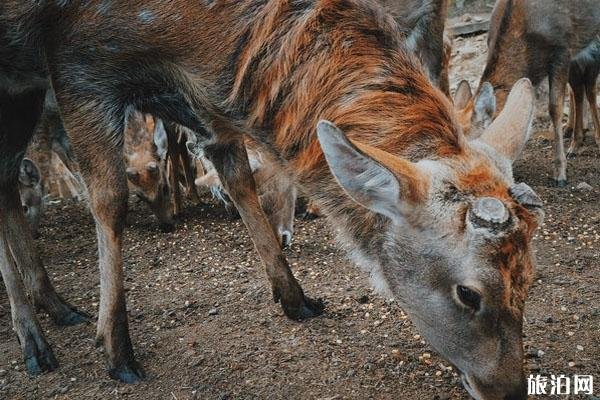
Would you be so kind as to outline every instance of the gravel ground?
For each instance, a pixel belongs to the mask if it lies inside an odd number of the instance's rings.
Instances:
[[[42,315],[42,325],[62,366],[57,371],[32,379],[25,373],[16,337],[12,332],[8,300],[4,291],[0,289],[0,399],[107,399],[112,398],[155,399],[468,399],[454,370],[423,341],[396,303],[372,293],[366,277],[350,264],[336,247],[325,221],[297,221],[297,233],[287,255],[307,294],[325,299],[327,310],[324,316],[298,324],[285,318],[279,306],[273,303],[266,278],[241,221],[229,217],[217,204],[188,205],[175,232],[160,234],[154,218],[144,206],[132,201],[125,243],[126,281],[131,333],[138,358],[145,367],[149,379],[138,385],[122,385],[106,377],[102,353],[94,347],[94,324],[59,329]],[[536,237],[538,268],[527,306],[524,330],[528,370],[534,374],[593,374],[600,382],[600,263],[599,151],[588,137],[588,150],[569,163],[570,186],[562,190],[549,186],[551,167],[551,143],[543,103],[535,134],[515,168],[516,180],[528,182],[546,202],[546,221]],[[39,247],[56,288],[78,307],[94,315],[97,311],[99,289],[93,221],[83,204],[59,203],[50,206],[42,226]],[[453,87],[461,75],[475,83],[485,60],[485,35],[455,41]],[[592,187],[577,189],[583,181]]]

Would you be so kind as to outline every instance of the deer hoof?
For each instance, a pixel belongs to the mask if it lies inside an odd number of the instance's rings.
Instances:
[[[25,362],[27,370],[30,375],[39,375],[45,372],[49,372],[54,370],[58,367],[58,363],[51,349],[43,337],[40,337],[36,340],[31,337],[27,339],[25,347],[24,354]]]
[[[145,378],[145,373],[141,366],[138,362],[134,360],[130,360],[117,367],[109,369],[108,373],[111,378],[127,384],[134,384],[139,382]]]
[[[573,158],[577,157],[579,150],[579,146],[575,146],[571,145],[567,151],[566,156],[569,159],[573,159]]]
[[[174,223],[160,223],[159,226],[160,231],[164,233],[169,233],[174,231],[175,227]]]
[[[71,326],[83,323],[89,323],[92,317],[88,314],[82,311],[80,311],[74,308],[69,308],[66,312],[59,316],[55,316],[53,319],[56,324],[60,326]]]
[[[303,300],[298,304],[290,305],[292,304],[287,304],[282,300],[282,307],[285,314],[288,318],[295,320],[303,320],[319,316],[323,313],[325,307],[321,299],[315,300],[305,296],[303,296]]]
[[[555,183],[558,188],[565,188],[567,185],[567,180],[565,179],[557,179],[556,178]]]

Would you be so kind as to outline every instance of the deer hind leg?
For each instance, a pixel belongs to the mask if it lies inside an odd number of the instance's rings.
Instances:
[[[187,191],[191,201],[195,204],[200,204],[200,198],[198,194],[197,188],[195,184],[196,174],[195,166],[189,156],[185,147],[185,142],[182,147],[181,144],[179,150],[179,155],[184,176]]]
[[[122,237],[126,221],[128,192],[122,146],[124,110],[119,104],[107,104],[84,95],[85,91],[81,91],[69,86],[65,88],[55,84],[57,98],[62,109],[63,121],[72,140],[73,149],[88,190],[89,204],[95,221],[98,247],[100,280],[100,302],[97,329],[97,343],[103,346],[107,360],[109,376],[126,383],[135,383],[144,377],[144,372],[135,359],[129,332],[124,287],[124,278],[122,254]]]
[[[575,121],[571,139],[571,143],[566,155],[571,159],[577,155],[584,140],[583,123],[584,105],[583,101],[584,93],[584,85],[580,82],[575,83],[571,81],[572,93],[573,92],[569,120],[574,114],[574,119]]]
[[[179,185],[178,172],[178,164],[176,154],[172,154],[167,161],[167,174],[169,185],[171,188],[171,202],[173,210],[173,215],[176,217],[180,215],[182,207],[182,198],[181,189]]]
[[[564,137],[567,138],[572,136],[575,129],[575,99],[573,87],[574,83],[570,78],[569,83],[570,85],[568,90],[569,98],[569,114],[567,122],[564,128]]]
[[[290,319],[306,319],[320,314],[323,309],[322,303],[311,299],[305,296],[301,287],[293,275],[281,250],[279,241],[276,237],[272,227],[260,205],[245,146],[240,141],[225,144],[209,145],[204,150],[207,157],[213,164],[218,173],[222,183],[235,205],[247,228],[264,265],[273,291],[274,300],[281,303],[284,312]]]
[[[562,126],[562,119],[567,79],[568,79],[568,62],[563,62],[557,61],[549,75],[549,112],[552,120],[555,139],[554,142],[554,181],[558,187],[565,187],[567,184],[566,170],[567,164],[564,146],[564,140]]]
[[[50,347],[45,339],[35,313],[34,308],[27,295],[26,285],[35,300],[44,301],[60,300],[53,288],[39,260],[30,230],[23,213],[18,190],[18,177],[21,160],[41,113],[44,95],[44,89],[16,95],[0,94],[0,269],[10,302],[13,325],[20,343],[28,372],[32,374],[37,374],[55,369],[58,365]],[[62,306],[70,310],[69,306],[61,302]],[[45,288],[47,292],[41,292],[40,288]],[[43,293],[49,297],[44,299]]]

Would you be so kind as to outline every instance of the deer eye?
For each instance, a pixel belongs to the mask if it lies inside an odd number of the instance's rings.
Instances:
[[[478,311],[480,307],[481,295],[477,292],[465,286],[458,285],[456,288],[457,295],[460,301],[466,306],[476,311]]]

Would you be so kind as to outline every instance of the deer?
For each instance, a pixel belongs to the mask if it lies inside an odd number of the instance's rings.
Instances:
[[[565,187],[567,183],[567,156],[565,152],[562,122],[564,99],[570,72],[574,62],[584,65],[597,63],[600,44],[600,8],[595,0],[578,0],[565,2],[557,0],[546,1],[538,0],[497,0],[493,11],[488,36],[488,59],[477,90],[476,95],[486,82],[492,84],[496,98],[496,115],[502,110],[512,84],[522,77],[528,77],[536,87],[544,78],[548,77],[549,87],[549,112],[553,127],[554,139],[553,180],[558,187]],[[568,155],[575,156],[580,145],[582,134],[574,134]],[[469,114],[473,112],[472,102],[463,111],[463,118],[468,124]]]
[[[430,345],[459,369],[466,390],[477,399],[526,399],[522,336],[523,312],[534,269],[533,236],[543,217],[543,202],[529,185],[513,181],[512,166],[529,137],[534,104],[533,86],[526,78],[514,84],[503,110],[476,141],[469,141],[462,132],[449,99],[430,82],[416,57],[405,47],[406,35],[380,5],[368,0],[289,0],[149,1],[25,2],[10,0],[0,3],[0,58],[14,61],[1,65],[0,178],[0,266],[11,304],[13,323],[30,373],[54,370],[58,365],[41,329],[26,293],[59,323],[78,322],[80,314],[55,293],[40,261],[17,200],[16,179],[18,162],[37,121],[50,79],[89,192],[89,203],[97,225],[101,295],[96,336],[105,349],[109,377],[130,383],[142,380],[146,373],[136,359],[129,333],[123,278],[122,239],[128,192],[122,153],[124,114],[131,107],[184,126],[197,134],[193,154],[205,156],[214,166],[223,185],[240,214],[264,266],[273,296],[289,319],[302,320],[323,314],[323,302],[306,295],[291,269],[259,201],[243,139],[248,136],[269,151],[303,194],[315,201],[335,231],[341,246],[353,261],[363,267],[381,293],[392,294]],[[32,276],[43,277],[48,285],[42,288]],[[60,310],[71,310],[67,322]]]
[[[296,207],[297,190],[289,176],[279,167],[277,161],[272,159],[267,152],[261,151],[255,142],[246,138],[245,143],[249,163],[255,183],[261,207],[267,216],[272,227],[280,241],[282,247],[290,246],[294,231],[294,218]],[[200,155],[205,174],[195,179],[195,184],[201,188],[209,189],[213,195],[225,204],[227,208],[234,207],[231,203],[231,197],[224,188],[214,165],[204,155]],[[311,211],[316,211],[310,208]]]
[[[131,189],[136,196],[147,204],[158,220],[160,229],[164,232],[171,232],[174,228],[174,216],[178,211],[180,204],[174,204],[174,191],[179,182],[173,184],[171,176],[175,175],[173,168],[167,169],[167,160],[169,140],[162,120],[156,119],[151,115],[132,110],[127,117],[124,135],[124,153],[127,167],[125,172]],[[177,197],[178,202],[182,201]]]
[[[41,174],[36,164],[28,158],[24,158],[21,162],[19,173],[19,190],[22,207],[33,236],[36,240],[40,236],[39,227],[44,210],[44,187],[42,181]]]

